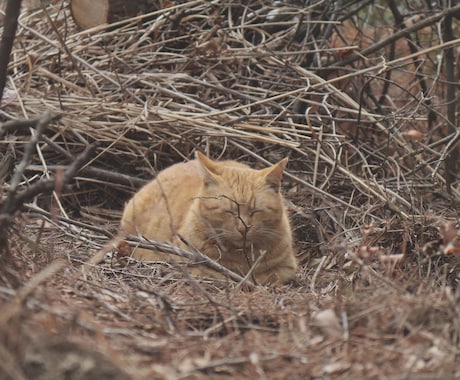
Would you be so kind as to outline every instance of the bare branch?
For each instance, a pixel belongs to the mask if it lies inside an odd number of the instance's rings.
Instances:
[[[32,199],[39,194],[52,192],[55,188],[56,182],[54,178],[53,179],[41,181],[18,193],[16,192],[16,188],[12,191],[10,191],[4,204],[0,216],[0,230],[3,230],[8,225],[9,219],[12,213],[21,208],[24,203]],[[62,185],[64,186],[70,182],[74,178],[76,174],[89,160],[92,156],[96,148],[97,144],[92,144],[85,149],[68,168],[64,173],[62,181]]]
[[[85,175],[92,179],[95,179],[103,181],[107,181],[116,184],[139,187],[145,185],[148,181],[141,178],[134,177],[129,175],[107,170],[101,168],[89,167],[84,167],[79,173],[84,176]],[[38,171],[43,172],[44,168],[42,165],[29,165],[25,170],[34,171]],[[66,170],[69,166],[51,165],[47,165],[47,170],[55,170],[59,168]]]
[[[452,15],[460,11],[460,4],[454,7],[445,9],[445,10],[430,17],[428,17],[410,26],[395,33],[389,37],[380,41],[377,43],[357,53],[352,54],[348,57],[340,61],[332,63],[324,68],[320,68],[319,70],[328,70],[332,68],[342,67],[349,64],[378,51],[388,45],[401,38],[406,37],[415,32],[423,28],[431,25],[439,21],[445,17]]]
[[[31,138],[25,150],[24,155],[21,161],[17,167],[10,184],[9,190],[9,194],[14,194],[16,191],[22,176],[26,167],[29,162],[32,155],[35,149],[35,145],[37,144],[40,139],[42,134],[50,122],[60,116],[52,114],[50,112],[46,112],[41,118],[37,120],[36,127],[36,132]]]
[[[51,192],[55,189],[56,181],[54,177],[53,179],[38,182],[20,193],[14,198],[14,203],[9,213],[13,212],[20,208],[24,203],[33,199],[37,195]],[[71,182],[71,181],[82,167],[91,159],[98,144],[92,144],[87,147],[64,172],[63,181],[64,186]]]
[[[25,120],[11,120],[0,124],[0,138],[14,131],[18,131],[22,132],[23,130],[27,130],[30,128],[36,128],[38,124],[43,120],[43,116],[37,118]],[[53,119],[50,121],[57,120],[60,116],[57,114],[55,114]]]
[[[6,7],[5,13],[4,26],[0,48],[0,105],[3,95],[3,91],[5,87],[7,74],[7,70],[10,54],[12,49],[17,28],[17,20],[19,16],[21,7],[21,0],[8,0]]]
[[[455,78],[455,65],[454,48],[451,47],[445,50],[445,65],[447,85],[446,99],[447,107],[447,112],[448,128],[449,132],[453,134],[456,133],[456,95],[458,83]],[[447,190],[452,196],[452,185],[455,180],[458,179],[458,151],[454,146],[447,155],[445,161],[445,177]],[[443,24],[444,28],[444,34],[443,32],[444,41],[450,41],[454,39],[452,20],[452,16],[448,15],[445,19]]]
[[[134,236],[128,236],[129,240],[128,243],[133,246],[146,249],[153,249],[160,252],[171,254],[189,259],[193,263],[203,265],[215,271],[223,274],[232,280],[245,285],[251,289],[255,287],[255,286],[250,280],[239,275],[227,268],[214,261],[202,253],[196,250],[192,251],[187,251],[178,247],[173,246],[169,244],[149,240],[145,238],[140,239]]]

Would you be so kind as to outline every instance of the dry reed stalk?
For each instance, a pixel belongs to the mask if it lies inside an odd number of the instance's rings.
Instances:
[[[8,85],[17,91],[17,100],[0,110],[2,117],[35,117],[47,110],[63,114],[62,119],[48,130],[18,187],[25,189],[41,176],[47,177],[90,143],[98,141],[98,154],[80,173],[72,190],[50,200],[40,196],[26,206],[30,220],[15,238],[18,253],[34,240],[62,247],[49,255],[68,257],[70,276],[62,279],[63,292],[78,300],[78,316],[72,311],[70,297],[55,297],[56,306],[33,300],[26,306],[68,324],[81,335],[104,336],[120,353],[134,352],[135,365],[149,363],[147,378],[223,374],[251,378],[272,372],[282,378],[301,376],[360,378],[363,371],[389,377],[403,373],[409,377],[420,368],[448,376],[456,362],[460,327],[458,320],[458,261],[443,253],[437,226],[444,220],[456,220],[459,189],[453,186],[452,197],[444,190],[442,161],[457,137],[445,135],[442,64],[443,49],[459,45],[459,40],[444,42],[437,36],[419,40],[418,52],[408,53],[400,45],[393,58],[376,42],[367,47],[350,37],[349,26],[339,23],[348,17],[363,18],[355,1],[329,8],[325,2],[283,5],[273,2],[212,2],[190,1],[112,25],[77,31],[66,11],[57,4],[47,6],[48,18],[40,11],[21,14]],[[115,235],[121,208],[132,193],[159,170],[175,162],[190,159],[196,149],[208,151],[212,157],[238,159],[259,168],[289,155],[284,187],[292,209],[292,222],[302,263],[296,285],[269,291],[258,286],[248,293],[233,287],[221,288],[201,280],[198,284],[176,267],[159,268],[107,260],[96,264],[90,258]],[[342,324],[343,334],[334,340],[314,325],[315,312],[326,310]],[[0,143],[21,158],[29,137],[24,130],[14,136],[5,132]],[[432,95],[431,105],[420,94],[418,76],[424,75]],[[363,52],[371,52],[348,66],[336,67],[328,65]],[[72,284],[69,280],[81,266],[86,266],[86,278],[79,276]],[[384,261],[403,256],[405,261],[389,268]],[[31,268],[41,258],[20,257]],[[0,286],[0,297],[11,295]],[[431,112],[437,115],[438,120],[429,122]],[[334,43],[333,35],[346,46]],[[413,59],[421,63],[414,69]]]
[[[387,116],[374,110],[369,112],[352,94],[339,89],[341,84],[371,74],[378,77],[415,57],[426,56],[437,50],[456,45],[458,41],[443,42],[388,61],[370,61],[369,65],[325,79],[301,63],[309,51],[294,37],[300,24],[293,19],[273,23],[262,7],[255,13],[240,14],[237,7],[227,14],[209,13],[210,20],[223,26],[217,29],[202,21],[201,15],[212,10],[198,2],[188,2],[117,24],[117,29],[100,27],[82,32],[75,29],[65,10],[56,5],[47,7],[47,18],[37,22],[37,12],[21,16],[19,40],[27,37],[30,54],[17,49],[11,66],[19,82],[25,80],[27,91],[20,91],[17,98],[22,114],[31,115],[46,109],[64,111],[62,120],[49,137],[50,144],[40,147],[40,160],[29,167],[32,172],[43,167],[44,173],[90,141],[97,140],[103,146],[97,157],[80,178],[89,188],[93,184],[112,186],[124,191],[130,176],[119,182],[116,176],[107,177],[104,171],[116,169],[133,177],[140,176],[148,179],[156,169],[178,160],[188,158],[196,147],[206,146],[209,151],[217,150],[219,156],[244,156],[261,163],[286,155],[292,156],[286,177],[307,188],[326,208],[341,205],[344,214],[358,215],[362,204],[382,205],[366,216],[375,220],[385,219],[381,207],[386,205],[403,220],[418,218],[423,211],[415,200],[427,182],[433,181],[426,174],[430,173],[443,182],[438,166],[444,153],[432,145],[410,144],[395,124],[389,127]],[[375,136],[396,152],[396,160],[378,146],[374,151],[353,138],[357,128],[371,128]],[[392,118],[404,121],[406,131],[425,119],[421,103],[409,118],[395,107]],[[304,19],[301,28],[336,28],[339,23]],[[324,49],[311,50],[311,54],[338,54],[340,49],[323,42]],[[414,158],[423,159],[423,170],[405,165]],[[395,173],[388,177],[376,175],[374,169],[383,163],[385,171]],[[190,29],[188,33],[178,33],[175,17]],[[348,184],[338,192],[330,190],[344,181]],[[275,147],[277,156],[266,155],[267,147]],[[348,129],[341,127],[351,122],[359,126]],[[295,14],[294,8],[287,7],[283,12]],[[53,56],[59,66],[50,65]],[[296,110],[300,103],[306,112]],[[289,40],[289,51],[282,47]],[[60,205],[61,213],[65,216],[65,207]],[[75,196],[68,200],[75,204]]]

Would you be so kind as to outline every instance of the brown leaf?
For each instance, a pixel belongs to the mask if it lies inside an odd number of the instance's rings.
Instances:
[[[460,241],[458,238],[458,230],[455,224],[451,222],[447,222],[441,224],[439,228],[441,238],[443,243],[441,249],[442,253],[450,255],[460,256]]]
[[[407,140],[420,142],[422,140],[422,136],[423,136],[421,132],[415,129],[410,129],[412,130],[407,130],[409,131],[402,132],[402,136]]]
[[[453,222],[446,222],[441,224],[439,228],[439,232],[442,239],[444,245],[448,245],[449,243],[454,241],[457,240],[458,230]]]
[[[118,245],[118,250],[117,255],[119,258],[123,257],[127,257],[131,256],[131,249],[128,243],[124,241],[121,241]]]
[[[312,321],[315,326],[319,327],[322,332],[326,335],[330,337],[339,337],[343,335],[342,327],[340,323],[339,319],[333,309],[326,309],[319,311],[315,312],[312,316]]]

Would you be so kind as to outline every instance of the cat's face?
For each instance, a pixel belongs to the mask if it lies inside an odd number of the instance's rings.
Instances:
[[[201,218],[212,233],[212,237],[223,247],[236,247],[240,248],[267,244],[267,242],[281,239],[279,225],[284,213],[283,200],[279,191],[282,173],[287,159],[269,168],[261,170],[255,170],[244,167],[235,167],[212,161],[202,156],[199,160],[203,170],[204,180],[204,186],[198,199],[199,205],[197,217]]]

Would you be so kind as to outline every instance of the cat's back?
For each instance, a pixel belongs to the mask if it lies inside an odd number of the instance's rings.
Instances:
[[[178,228],[180,221],[188,210],[192,199],[198,195],[203,181],[202,174],[196,159],[188,162],[175,164],[163,170],[151,181],[142,187],[129,201],[125,207],[121,221],[121,226],[126,232],[134,234],[140,233],[149,236],[155,230],[155,237],[159,240],[169,240],[172,235],[172,231],[171,227]]]
[[[150,182],[147,186],[150,184],[160,184],[163,188],[171,186],[170,191],[174,191],[175,186],[180,183],[186,184],[189,186],[181,186],[182,190],[190,189],[190,187],[199,187],[202,183],[202,174],[198,164],[195,159],[190,161],[186,162],[177,163],[159,172],[155,179]]]

